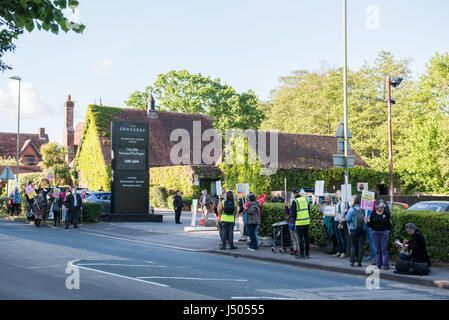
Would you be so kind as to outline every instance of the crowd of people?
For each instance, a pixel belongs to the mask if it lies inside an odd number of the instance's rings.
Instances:
[[[322,228],[326,243],[326,253],[331,254],[337,258],[343,259],[349,256],[350,267],[362,267],[362,261],[369,262],[381,269],[390,270],[390,260],[388,250],[389,238],[393,230],[392,225],[390,207],[381,199],[376,191],[373,210],[361,209],[361,195],[353,195],[350,204],[342,202],[341,191],[336,192],[334,202],[329,194],[325,195],[323,204],[319,202],[317,197],[313,197],[312,204],[307,197],[302,196],[299,188],[294,188],[292,192],[293,198],[289,204],[278,191],[271,200],[272,203],[284,203],[291,240],[290,255],[294,255],[296,259],[310,259],[310,243],[309,230],[311,221],[310,214],[311,206],[317,206],[322,214]],[[232,190],[222,192],[214,202],[205,190],[199,200],[199,205],[203,215],[203,219],[207,219],[207,213],[213,211],[217,218],[217,227],[219,231],[221,243],[220,249],[225,251],[228,245],[231,250],[238,249],[234,244],[234,227],[237,222],[240,233],[240,241],[247,242],[248,236],[250,240],[248,250],[253,251],[257,250],[259,245],[258,232],[262,220],[261,211],[262,202],[257,199],[255,194],[250,192],[246,197],[237,199]],[[427,263],[430,267],[430,262],[423,235],[414,224],[410,223],[405,226],[407,231],[412,237],[411,241],[403,240],[399,257],[403,261],[410,261],[418,263]],[[178,191],[174,201],[177,223],[178,223],[182,205],[182,198]],[[335,206],[335,215],[324,215],[324,209],[327,205]],[[369,248],[369,255],[364,256],[366,240]]]
[[[74,228],[79,228],[79,217],[82,211],[82,197],[77,191],[76,185],[69,188],[64,188],[61,190],[53,187],[53,192],[49,187],[48,189],[40,188],[36,190],[36,195],[32,197],[25,196],[27,203],[26,209],[28,221],[34,221],[34,226],[40,227],[45,214],[48,212],[48,216],[49,220],[53,220],[53,226],[61,227],[61,222],[64,222],[65,229],[69,228],[70,224],[74,224]],[[17,186],[16,186],[9,196],[8,204],[12,206],[11,215],[19,215],[21,206],[21,196]]]

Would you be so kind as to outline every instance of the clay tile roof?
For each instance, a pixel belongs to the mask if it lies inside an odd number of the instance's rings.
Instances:
[[[149,122],[150,126],[150,167],[166,166],[170,166],[174,165],[170,158],[170,152],[173,146],[180,141],[170,142],[170,134],[177,129],[186,129],[190,136],[190,152],[191,164],[193,161],[193,121],[201,121],[201,133],[208,129],[214,128],[211,120],[209,116],[197,114],[192,114],[163,111],[157,111],[158,118],[148,118],[146,111],[133,109],[124,108],[113,115],[113,120],[127,122]],[[105,163],[110,164],[111,160],[110,123],[104,127],[105,131],[99,138]],[[210,142],[202,142],[202,148],[209,143]]]
[[[290,169],[307,169],[311,168],[318,169],[325,169],[333,167],[333,154],[337,154],[337,138],[333,136],[320,135],[300,134],[284,133],[278,132],[278,163],[279,168]],[[368,167],[367,163],[351,148],[349,154],[354,156],[355,165]],[[266,139],[267,151],[271,150],[270,143],[270,136],[267,132]]]
[[[12,133],[0,132],[0,157],[7,158],[9,157],[14,158],[16,157],[17,139],[17,133]],[[45,136],[45,139],[40,139],[39,134],[19,133],[19,151],[23,149],[28,140],[32,140],[31,141],[35,148],[39,151],[41,146],[49,141],[47,133]]]

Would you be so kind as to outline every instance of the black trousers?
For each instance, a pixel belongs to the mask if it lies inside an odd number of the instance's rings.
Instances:
[[[234,246],[233,241],[233,235],[234,227],[235,223],[231,222],[221,222],[222,228],[223,228],[222,233],[222,246],[225,247],[226,247],[226,242],[228,239],[229,243],[229,246],[232,247]]]
[[[175,210],[175,223],[180,223],[180,219],[182,208],[183,207],[176,207]]]
[[[56,225],[60,226],[61,217],[61,213],[58,211],[53,211],[54,219],[54,223],[55,227]]]
[[[300,252],[301,257],[302,256],[309,256],[310,241],[309,236],[309,226],[311,225],[304,225],[302,226],[295,226],[296,231],[298,235],[298,240]]]
[[[350,250],[350,259],[351,263],[357,262],[361,262],[363,257],[364,251],[364,244],[366,236],[366,231],[360,231],[358,232],[354,230],[350,230],[351,249]]]
[[[65,227],[68,228],[72,219],[73,219],[74,228],[75,227],[77,227],[78,223],[79,216],[80,212],[80,209],[76,209],[72,211],[70,210],[67,211],[66,220],[66,222]]]

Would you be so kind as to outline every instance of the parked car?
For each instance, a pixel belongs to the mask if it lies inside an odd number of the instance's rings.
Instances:
[[[449,201],[424,201],[416,203],[407,209],[408,210],[428,210],[438,212],[449,212]]]
[[[105,214],[109,214],[111,210],[111,192],[93,191],[86,191],[86,198],[82,201],[85,202],[91,202],[100,203],[102,206],[102,213]],[[154,214],[154,209],[150,204],[149,209],[152,214]]]

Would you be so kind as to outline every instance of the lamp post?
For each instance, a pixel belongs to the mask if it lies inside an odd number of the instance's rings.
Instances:
[[[18,76],[10,76],[9,79],[15,80],[19,81],[18,103],[18,116],[17,135],[17,141],[16,160],[17,165],[16,174],[16,181],[18,184],[19,164],[19,143],[20,123],[20,106],[21,86],[21,78]]]
[[[399,77],[392,80],[388,75],[386,82],[387,92],[387,96],[386,100],[387,104],[388,112],[389,146],[389,157],[390,191],[389,189],[390,197],[390,208],[392,211],[393,207],[394,186],[393,175],[393,163],[392,140],[392,135],[391,112],[391,104],[395,104],[395,100],[391,96],[391,87],[397,87],[401,83],[403,79]]]
[[[343,0],[343,11],[344,17],[343,15],[344,33],[344,55],[343,82],[344,96],[343,94],[344,100],[344,145],[345,167],[345,189],[349,183],[349,177],[348,154],[348,145],[349,147],[348,138],[348,123],[347,100],[347,1]],[[345,201],[345,209],[346,211],[347,205]],[[347,193],[347,190],[344,191]]]

